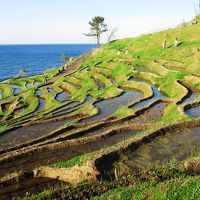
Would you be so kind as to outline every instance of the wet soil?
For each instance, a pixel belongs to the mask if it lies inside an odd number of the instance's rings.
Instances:
[[[155,139],[155,140],[150,143],[144,144],[138,149],[134,151],[130,150],[121,155],[120,160],[113,165],[117,169],[120,176],[137,173],[139,172],[139,170],[157,166],[165,163],[173,159],[176,159],[180,161],[184,160],[194,154],[200,153],[200,127],[190,129],[186,128],[181,130],[177,130],[173,132],[169,132],[165,135]]]
[[[105,88],[105,85],[101,82],[97,80],[94,79],[95,83],[98,87],[98,90],[101,90]]]
[[[30,178],[30,179],[16,183],[6,187],[0,188],[0,198],[1,200],[16,199],[20,199],[24,197],[28,194],[30,195],[37,194],[45,190],[52,189],[59,189],[67,185],[65,182],[54,179],[46,178]]]
[[[139,72],[145,72],[152,73],[156,73],[154,72],[148,68],[144,66],[139,66],[135,65],[134,68],[136,70]]]
[[[143,115],[138,116],[134,121],[140,124],[148,123],[156,120],[161,118],[163,115],[165,107],[166,109],[166,104],[164,103],[159,103],[153,106],[142,114]]]
[[[21,127],[16,129],[9,132],[4,135],[0,136],[0,150],[4,149],[21,144],[25,143],[49,134],[50,132],[54,130],[60,126],[64,125],[67,121],[68,120],[62,120],[64,121],[59,121],[42,123],[34,125]]]
[[[2,109],[2,113],[3,111],[5,113],[8,109],[8,105],[10,104],[1,104]]]
[[[63,116],[68,114],[82,107],[84,107],[85,104],[91,101],[92,101],[92,97],[91,96],[87,96],[86,100],[84,100],[86,101],[82,103],[76,102],[71,102],[67,104],[66,105],[61,107],[57,109],[53,112],[52,111],[53,117],[59,116]]]
[[[56,149],[40,152],[36,152],[33,154],[28,155],[25,157],[19,158],[15,160],[0,164],[0,177],[5,175],[6,174],[18,171],[24,170],[28,170],[28,171],[32,170],[36,167],[43,165],[51,164],[56,163],[60,161],[65,161],[70,159],[76,156],[80,155],[101,149],[104,147],[115,144],[137,133],[137,131],[127,131],[129,132],[125,132],[115,135],[111,136],[107,138],[102,138],[101,140],[95,141],[88,143],[70,147],[66,147],[58,149]]]
[[[80,106],[81,106],[83,105],[78,102],[70,102],[65,105],[60,107],[52,112],[53,116],[60,113],[65,113],[67,111],[71,110],[72,108],[72,110]]]
[[[77,59],[66,69],[52,78],[51,81],[53,82],[58,79],[73,72],[75,69],[76,71],[76,68],[90,57],[91,53],[86,53],[88,54],[85,54]]]
[[[15,109],[15,114],[21,113],[21,112],[25,110],[28,106],[24,106],[22,107],[21,107],[17,109]]]

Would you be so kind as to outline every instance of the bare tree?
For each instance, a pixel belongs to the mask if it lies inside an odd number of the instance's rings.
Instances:
[[[200,0],[197,2],[199,3],[193,3],[195,15],[199,14],[200,12]]]
[[[61,59],[66,63],[68,63],[71,57],[70,56],[63,53],[61,55]]]
[[[20,78],[22,78],[27,76],[27,71],[24,69],[23,69],[19,71],[18,76]]]
[[[198,5],[198,14],[200,11],[200,0],[199,0]]]
[[[107,35],[107,41],[110,42],[111,41],[116,37],[115,34],[118,30],[117,27],[113,27],[115,28],[110,29]]]
[[[194,2],[193,4],[195,15],[197,15],[196,4]]]

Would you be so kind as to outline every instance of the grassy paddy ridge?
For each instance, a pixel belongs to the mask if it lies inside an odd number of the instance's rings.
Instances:
[[[5,199],[17,197],[28,199],[52,199],[56,198],[75,199],[185,199],[198,199],[200,187],[199,175],[200,129],[200,117],[198,112],[200,103],[200,41],[199,34],[200,22],[197,17],[198,24],[182,26],[153,34],[144,35],[137,38],[132,38],[113,41],[92,52],[71,60],[69,66],[65,65],[41,75],[23,78],[14,78],[0,83],[0,138],[0,186],[0,198]],[[173,47],[173,42],[176,37],[184,41],[179,47]],[[166,37],[169,48],[162,50],[162,42]],[[122,50],[121,55],[117,55],[117,48]],[[128,47],[129,53],[125,54],[125,47]],[[33,188],[36,185],[41,185],[37,189]],[[173,164],[171,162],[176,159]]]

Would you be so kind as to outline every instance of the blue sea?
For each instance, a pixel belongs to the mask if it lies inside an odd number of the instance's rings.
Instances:
[[[61,65],[63,62],[61,55],[64,54],[68,55],[72,57],[80,55],[96,47],[96,44],[71,44],[55,45],[50,44],[48,45],[0,45],[0,80],[1,80],[17,76],[18,72],[22,69],[25,69],[29,75],[36,74],[40,73],[50,68],[54,68]]]

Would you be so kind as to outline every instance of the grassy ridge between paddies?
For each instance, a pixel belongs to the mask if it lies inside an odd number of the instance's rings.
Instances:
[[[2,92],[2,94],[0,94],[0,99],[8,97],[13,95],[14,90],[13,89],[9,84],[0,84],[0,92]]]
[[[110,182],[103,181],[97,182],[80,183],[80,184],[74,187],[63,189],[65,188],[61,188],[56,190],[46,190],[39,194],[34,196],[28,197],[23,198],[27,200],[57,199],[61,198],[66,199],[80,199],[103,200],[119,199],[120,200],[138,200],[151,199],[158,200],[162,199],[165,200],[172,199],[170,200],[178,199],[189,200],[187,199],[195,200],[200,198],[200,177],[188,174],[183,167],[183,163],[176,160],[172,160],[164,165],[158,166],[144,170],[140,171],[138,175],[132,176],[124,177],[118,181],[114,180]],[[192,157],[189,159],[193,159]]]
[[[104,200],[109,199],[126,200],[124,199],[131,200],[141,200],[148,199],[161,200],[161,199],[165,200],[169,199],[173,200],[178,199],[185,200],[192,199],[190,200],[200,199],[200,193],[198,192],[200,189],[200,177],[194,177],[188,176],[190,177],[186,177],[176,178],[172,180],[168,180],[161,182],[154,181],[146,182],[139,182],[133,186],[124,188],[112,189],[107,192],[104,194],[98,197],[91,198],[91,200]]]

